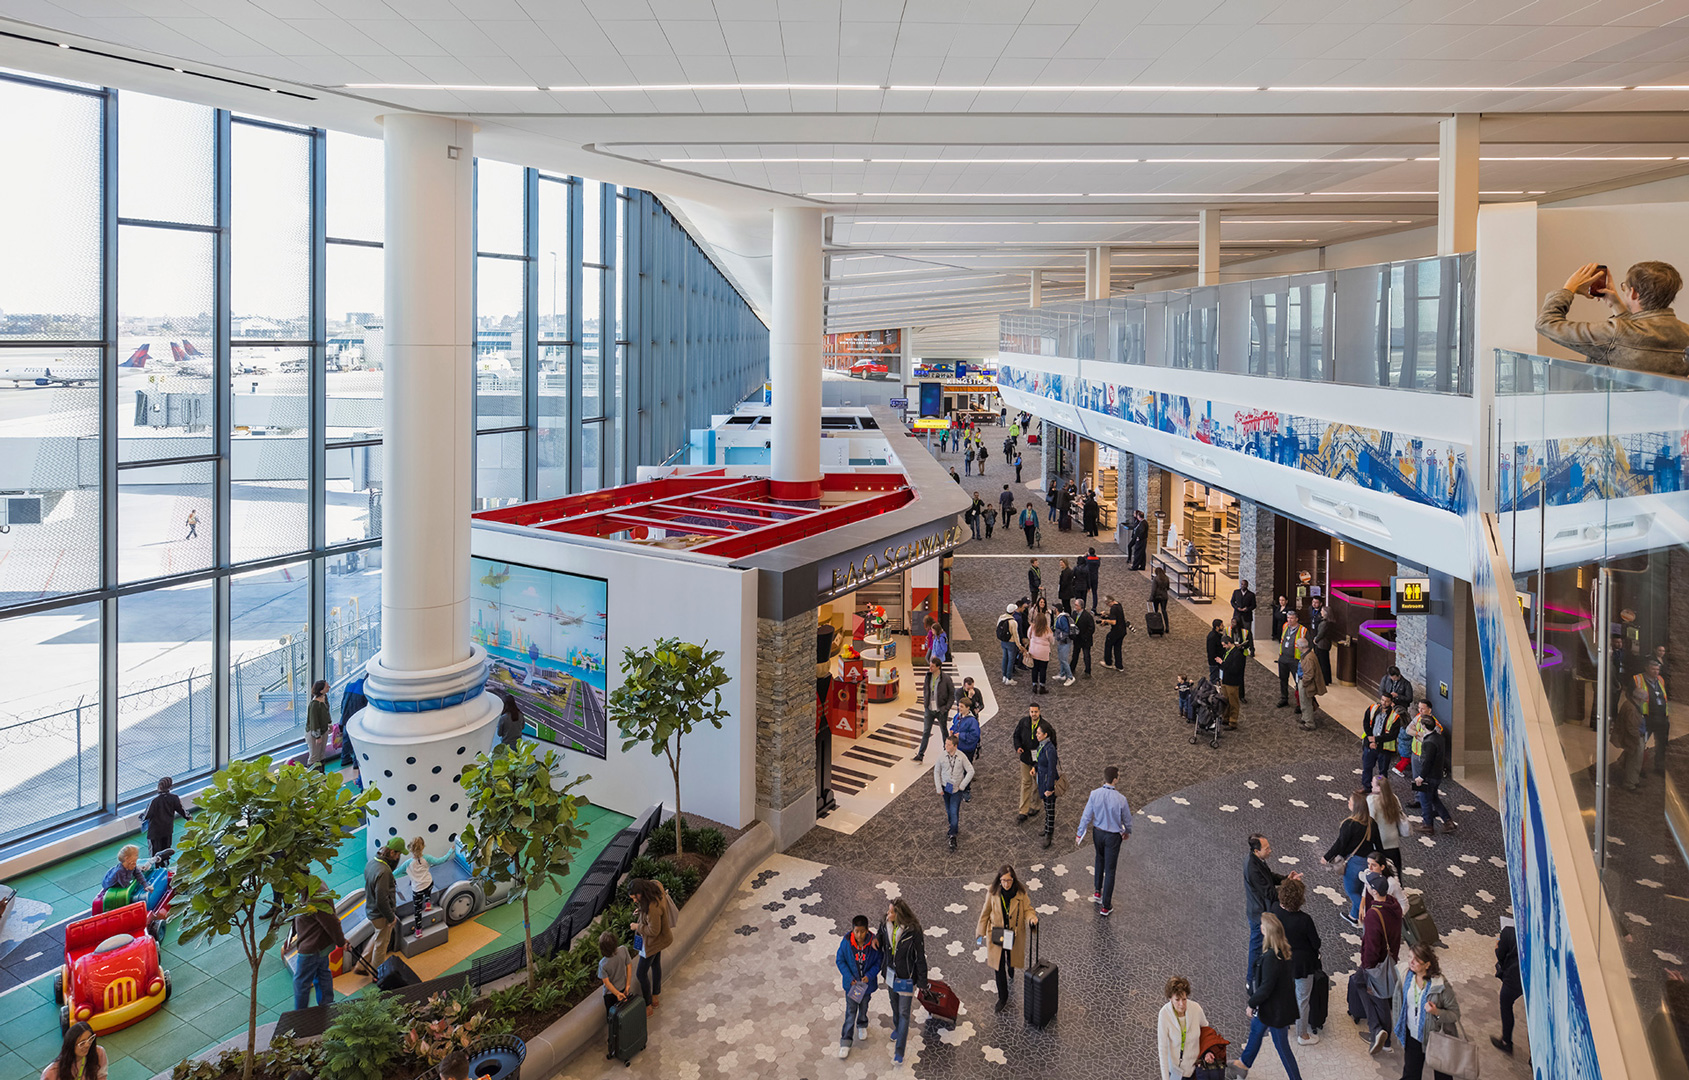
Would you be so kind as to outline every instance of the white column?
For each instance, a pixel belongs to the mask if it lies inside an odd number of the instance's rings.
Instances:
[[[385,341],[382,648],[369,662],[365,690],[371,706],[347,722],[364,780],[384,795],[371,809],[367,843],[372,852],[391,837],[423,836],[435,855],[447,851],[468,819],[457,779],[463,765],[491,748],[500,702],[482,690],[488,666],[485,651],[469,642],[469,513],[472,499],[473,371],[472,123],[425,115],[391,114],[383,118],[385,153]]]
[[[1090,300],[1108,299],[1111,294],[1111,273],[1112,249],[1104,245],[1087,250],[1085,299]]]
[[[1034,269],[1030,271],[1029,292],[1029,307],[1038,308],[1042,306],[1042,296],[1043,278],[1041,269]]]
[[[899,329],[899,343],[900,369],[898,373],[900,380],[908,381],[913,370],[915,357],[913,346],[914,328],[905,326]]]
[[[1479,199],[1480,116],[1476,114],[1457,114],[1440,121],[1438,221],[1437,228],[1437,249],[1440,256],[1475,250],[1477,241],[1477,222]]]
[[[812,501],[819,498],[821,469],[819,460],[823,321],[822,264],[824,210],[813,207],[781,207],[773,210],[773,296],[770,338],[770,374],[774,406],[771,443],[771,495],[786,501]]]
[[[1220,281],[1220,231],[1221,215],[1219,210],[1205,209],[1199,212],[1198,261],[1198,285],[1217,285]]]

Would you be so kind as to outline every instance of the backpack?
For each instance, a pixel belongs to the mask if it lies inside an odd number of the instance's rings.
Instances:
[[[1061,612],[1056,618],[1054,626],[1056,641],[1060,644],[1068,644],[1071,639],[1072,624],[1069,615],[1065,612]]]
[[[996,627],[997,641],[1005,643],[1013,642],[1014,637],[1009,628],[1008,622],[1014,617],[1008,613],[1000,617]]]

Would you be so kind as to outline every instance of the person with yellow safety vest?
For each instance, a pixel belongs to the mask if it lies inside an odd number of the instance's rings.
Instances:
[[[1666,756],[1669,743],[1669,700],[1665,682],[1661,675],[1661,663],[1657,657],[1649,657],[1642,672],[1634,676],[1634,687],[1642,692],[1646,698],[1640,705],[1646,728],[1646,734],[1654,738],[1654,770],[1657,775],[1665,775]]]
[[[1370,791],[1372,777],[1375,770],[1381,774],[1388,768],[1396,753],[1398,734],[1404,719],[1391,694],[1383,690],[1377,704],[1369,707],[1363,715],[1362,789]]]
[[[1299,677],[1300,662],[1309,649],[1309,637],[1306,629],[1300,625],[1298,614],[1293,610],[1286,612],[1284,628],[1279,637],[1278,671],[1280,679],[1281,695],[1277,708],[1290,707],[1289,694],[1291,683]],[[1301,707],[1299,702],[1295,711],[1301,714]]]

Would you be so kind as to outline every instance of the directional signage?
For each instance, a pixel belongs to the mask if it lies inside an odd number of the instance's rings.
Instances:
[[[1411,614],[1426,614],[1430,612],[1431,603],[1429,581],[1427,577],[1392,577],[1392,613],[1396,615]]]
[[[894,409],[906,409],[910,401],[906,398],[892,398],[888,400],[888,407]]]

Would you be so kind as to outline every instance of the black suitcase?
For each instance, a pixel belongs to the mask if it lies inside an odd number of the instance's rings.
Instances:
[[[1424,905],[1423,894],[1415,894],[1409,897],[1402,928],[1405,941],[1409,946],[1423,944],[1432,947],[1441,946],[1440,935],[1434,920]]]
[[[645,1048],[647,1040],[647,1019],[643,997],[635,995],[608,1010],[608,1053],[630,1067],[632,1057]]]
[[[1326,1025],[1329,1005],[1330,981],[1328,974],[1321,969],[1312,976],[1308,1021],[1310,1029],[1317,1033]]]
[[[1167,630],[1166,620],[1161,613],[1157,611],[1153,603],[1148,603],[1146,607],[1145,621],[1146,625],[1146,632],[1151,636],[1160,636],[1166,634]]]
[[[1023,997],[1024,1021],[1042,1030],[1055,1016],[1058,1008],[1059,986],[1059,968],[1054,962],[1042,962],[1039,957],[1039,938],[1037,924],[1032,924],[1029,928],[1031,950],[1030,965],[1024,972]]]
[[[393,955],[386,958],[377,970],[376,984],[381,991],[392,991],[420,983],[420,979],[402,956]]]

